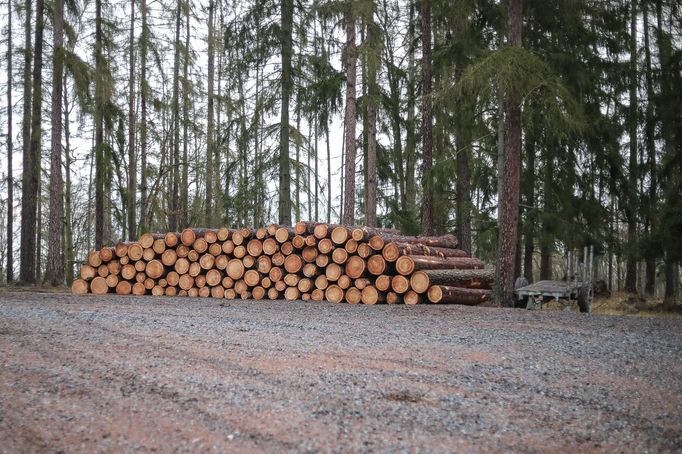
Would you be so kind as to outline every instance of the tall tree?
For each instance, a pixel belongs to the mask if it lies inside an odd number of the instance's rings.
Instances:
[[[12,83],[12,0],[8,0],[7,53],[7,160],[7,182],[8,186],[7,203],[7,257],[6,280],[8,284],[14,280],[13,268],[13,224],[14,220],[13,213],[13,147],[13,134],[12,130],[13,122]]]
[[[513,86],[507,90],[505,102],[505,119],[504,162],[503,166],[504,178],[504,190],[500,197],[502,219],[499,230],[498,263],[499,280],[496,284],[498,301],[505,306],[512,306],[515,274],[515,260],[517,244],[520,182],[521,122],[521,94]],[[522,48],[522,0],[510,0],[508,6],[508,28],[509,46]]]
[[[189,73],[189,63],[190,57],[189,53],[190,43],[190,6],[188,1],[185,5],[185,44],[183,66],[183,138],[182,181],[180,187],[181,196],[180,194],[181,215],[180,228],[189,228],[189,171],[188,167],[189,137],[189,112],[190,92],[191,86],[188,75]]]
[[[368,226],[377,226],[377,220],[377,108],[379,99],[379,88],[377,80],[379,61],[381,53],[379,47],[380,40],[378,27],[374,20],[375,2],[370,0],[367,22],[367,39],[368,45],[366,50],[367,60],[367,98],[366,102],[368,131],[367,159],[366,204],[366,217],[365,221]]]
[[[43,45],[44,13],[44,0],[36,0],[36,22],[33,58],[31,122],[30,142],[28,156],[24,158],[24,164],[22,180],[22,211],[21,234],[21,255],[20,278],[23,283],[36,283],[36,241],[38,197],[39,180],[40,174],[41,128]]]
[[[627,222],[627,231],[628,249],[626,261],[626,273],[624,290],[633,293],[637,293],[637,259],[634,249],[637,233],[637,206],[639,201],[637,184],[638,180],[638,140],[637,136],[638,122],[638,99],[637,46],[637,0],[632,0],[630,4],[631,11],[630,30],[630,81],[629,102],[630,100],[628,124],[629,128],[630,151],[628,169],[628,199],[626,203],[625,211]]]
[[[135,145],[136,121],[135,114],[135,33],[135,0],[130,0],[130,6],[131,10],[130,15],[129,56],[129,81],[128,116],[128,184],[127,191],[128,239],[132,241],[136,238],[137,231],[136,214],[137,167],[137,163]]]
[[[654,112],[655,96],[653,82],[653,74],[651,58],[650,35],[648,1],[643,1],[642,6],[644,33],[645,67],[646,89],[647,96],[645,116],[645,141],[649,163],[649,188],[646,206],[647,227],[650,238],[657,227],[656,211],[657,199],[657,165],[655,139],[655,116]],[[654,295],[656,279],[656,252],[650,241],[646,252],[645,291],[647,295]]]
[[[179,194],[180,174],[180,102],[179,98],[180,70],[180,47],[181,49],[180,35],[182,12],[182,0],[178,0],[176,7],[176,17],[174,47],[173,78],[172,107],[172,124],[173,136],[172,141],[173,145],[172,150],[172,168],[170,169],[171,181],[171,202],[170,206],[171,210],[169,222],[171,231],[176,231],[178,228],[178,217],[180,206]],[[207,226],[212,226],[212,208],[211,204],[207,203]],[[213,173],[209,165],[206,172]],[[211,35],[208,39],[212,39]]]
[[[289,107],[293,82],[292,69],[292,45],[294,5],[292,0],[281,0],[281,59],[282,63],[281,72],[281,109],[279,155],[278,159],[279,165],[279,224],[291,225],[291,180],[289,150],[290,127],[289,122]]]
[[[344,162],[345,172],[345,182],[343,192],[344,199],[341,223],[353,226],[355,222],[355,183],[357,146],[356,145],[356,87],[357,55],[355,21],[353,2],[349,0],[345,7],[344,19],[346,31],[345,64],[346,78],[346,93],[345,98],[346,102],[344,123],[345,127],[345,158]]]
[[[431,9],[430,0],[421,0],[421,7],[422,61],[421,67],[422,85],[422,104],[421,108],[422,118],[422,184],[423,192],[422,215],[422,228],[425,235],[433,235],[433,197],[431,175],[432,164],[433,128],[432,100],[431,96],[432,88],[432,60]]]
[[[208,31],[208,74],[207,131],[207,149],[206,156],[207,160],[206,171],[206,189],[205,222],[207,226],[211,225],[212,216],[213,180],[213,174],[212,167],[218,163],[212,163],[213,151],[215,144],[214,105],[215,52],[215,40],[214,36],[215,32],[215,2],[211,0],[209,4]]]
[[[96,17],[95,46],[94,44],[95,56],[95,110],[94,114],[95,128],[95,142],[94,146],[95,160],[95,248],[98,249],[102,247],[104,242],[105,228],[106,221],[105,216],[104,196],[106,184],[105,183],[105,177],[104,150],[105,146],[104,139],[104,115],[106,92],[104,74],[106,64],[102,50],[103,46],[102,15],[102,0],[95,0]]]
[[[50,183],[49,188],[50,192],[48,244],[48,252],[45,277],[45,282],[54,286],[63,284],[64,278],[63,236],[64,216],[64,193],[62,171],[62,103],[64,52],[63,42],[64,26],[64,0],[56,0],[53,4],[53,64],[51,106],[51,148]]]
[[[141,0],[140,10],[142,17],[142,26],[140,38],[140,158],[141,162],[140,171],[141,180],[140,185],[140,232],[146,232],[148,227],[148,207],[147,166],[147,97],[148,90],[147,69],[147,53],[150,36],[147,18],[148,14],[146,0]]]

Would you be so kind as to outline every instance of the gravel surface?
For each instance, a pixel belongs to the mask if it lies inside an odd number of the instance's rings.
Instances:
[[[0,451],[226,451],[372,451],[483,452],[504,450],[534,452],[561,451],[679,451],[682,446],[682,319],[613,317],[572,313],[455,306],[354,306],[316,302],[250,301],[147,297],[104,297],[25,293],[0,293]]]

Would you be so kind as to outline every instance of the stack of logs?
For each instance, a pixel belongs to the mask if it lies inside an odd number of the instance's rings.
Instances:
[[[72,287],[73,293],[155,295],[226,298],[307,300],[372,304],[384,302],[414,304],[423,302],[477,305],[490,299],[494,271],[484,268],[484,264],[458,248],[457,239],[451,235],[432,237],[406,236],[393,229],[353,227],[299,221],[294,227],[274,225],[257,229],[186,229],[179,233],[145,233],[135,242],[125,242],[90,253]]]

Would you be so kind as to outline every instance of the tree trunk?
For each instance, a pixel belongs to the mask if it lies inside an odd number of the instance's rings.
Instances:
[[[367,29],[367,39],[371,49],[368,53],[367,64],[367,74],[368,98],[366,102],[367,108],[368,135],[367,158],[367,180],[365,184],[367,197],[366,200],[366,217],[365,221],[368,226],[377,226],[377,220],[377,109],[379,93],[379,88],[377,82],[377,74],[380,57],[378,50],[379,44],[378,27],[374,20],[374,14],[375,6],[374,1],[371,1]]]
[[[431,95],[432,87],[431,10],[429,0],[421,0],[421,7],[422,60],[421,68],[422,74],[422,186],[423,192],[422,215],[422,226],[424,235],[433,235],[433,216],[432,212],[433,206],[432,177],[431,173],[432,163],[432,148],[433,144],[432,129],[432,102]]]
[[[178,227],[180,205],[179,194],[180,172],[180,166],[185,164],[180,164],[180,108],[179,104],[180,52],[180,34],[182,11],[182,2],[178,1],[176,7],[176,18],[174,48],[173,81],[172,106],[172,112],[173,146],[172,150],[173,156],[173,166],[170,173],[171,179],[171,189],[170,206],[171,210],[169,222],[170,231],[176,231]],[[206,226],[212,226],[211,220],[212,208],[207,202],[207,213]],[[213,173],[214,166],[210,165],[205,169],[209,174]],[[212,33],[209,33],[209,39],[212,39]]]
[[[103,154],[104,150],[103,123],[104,98],[103,74],[104,58],[102,54],[102,29],[101,0],[95,0],[96,16],[95,57],[95,130],[95,245],[95,249],[99,249],[103,246],[104,238],[104,204],[105,178],[104,159]]]
[[[630,87],[629,98],[630,102],[629,115],[629,135],[630,143],[628,189],[629,195],[626,208],[628,249],[626,263],[625,292],[637,293],[637,259],[633,249],[636,241],[637,231],[637,221],[636,206],[638,202],[637,185],[638,178],[637,165],[638,142],[637,131],[637,112],[638,106],[637,91],[638,85],[637,76],[637,47],[636,43],[637,23],[637,1],[633,0],[631,4],[630,45]]]
[[[352,2],[348,2],[344,15],[346,30],[346,57],[345,66],[346,74],[345,139],[345,182],[343,192],[344,199],[342,223],[349,225],[355,224],[355,179],[356,167],[355,163],[357,150],[356,143],[356,77],[357,57],[355,18]]]
[[[37,271],[36,266],[36,254],[40,245],[36,245],[37,217],[39,190],[41,147],[41,118],[42,96],[42,62],[44,17],[44,5],[43,0],[36,0],[36,21],[32,81],[32,101],[31,112],[30,141],[27,159],[23,160],[25,164],[22,181],[21,257],[20,276],[21,281],[25,283],[35,283]]]
[[[211,226],[211,210],[213,194],[213,180],[212,159],[213,155],[215,127],[214,122],[214,77],[215,55],[214,21],[215,11],[215,2],[211,0],[209,4],[208,31],[208,84],[207,121],[207,148],[206,157],[207,165],[205,170],[206,174],[206,188],[205,213],[204,222],[207,226]]]
[[[524,236],[524,262],[523,266],[524,276],[529,283],[533,283],[533,266],[535,218],[535,208],[530,208],[535,206],[535,142],[529,137],[526,145],[527,165],[526,174],[524,179],[525,189],[525,211],[526,209]]]
[[[183,88],[182,92],[183,100],[183,132],[182,173],[180,189],[180,206],[181,214],[180,227],[185,228],[189,226],[189,199],[188,195],[189,189],[189,181],[188,146],[189,136],[188,132],[189,116],[189,91],[190,85],[188,77],[189,56],[190,36],[190,4],[185,4],[185,51],[183,63]]]
[[[459,133],[467,137],[467,141],[458,141],[457,158],[456,157],[457,169],[457,201],[456,205],[457,209],[457,233],[460,244],[460,248],[470,254],[472,250],[471,229],[471,207],[470,184],[469,149],[471,145],[468,131]]]
[[[147,22],[147,11],[146,0],[141,0],[142,28],[140,40],[140,150],[141,166],[140,170],[141,178],[140,190],[141,194],[140,201],[140,233],[146,232],[148,227],[148,218],[147,220],[148,204],[147,171],[147,125],[146,112],[147,90],[147,70],[146,66],[147,60],[147,53],[149,34]]]
[[[281,79],[281,112],[279,154],[278,158],[279,168],[279,199],[278,208],[279,214],[278,218],[280,224],[291,225],[291,180],[289,156],[290,127],[289,122],[289,107],[293,83],[292,70],[292,42],[294,5],[293,0],[282,0],[281,5],[281,56],[282,60]]]
[[[325,137],[327,160],[327,223],[331,223],[332,200],[331,189],[331,161],[330,138],[330,128],[329,121],[328,119],[325,125]]]
[[[656,196],[657,188],[656,152],[655,143],[655,125],[654,110],[655,96],[653,84],[649,30],[649,24],[648,1],[642,2],[642,12],[644,19],[644,45],[646,66],[645,70],[647,95],[645,135],[646,146],[649,162],[649,187],[647,203],[647,221],[648,229],[651,236],[657,229],[656,208],[658,201]],[[646,254],[645,289],[646,294],[652,296],[655,294],[656,271],[656,256],[653,251],[647,250]]]
[[[136,128],[135,109],[135,36],[134,32],[135,24],[135,0],[131,0],[130,5],[131,10],[130,17],[129,56],[129,75],[128,124],[128,182],[127,207],[128,239],[132,241],[137,237],[136,208],[137,172],[137,163],[135,151],[135,132]]]
[[[74,260],[72,220],[72,207],[71,194],[72,190],[71,177],[71,169],[72,163],[70,151],[70,123],[69,115],[70,109],[68,100],[67,79],[64,73],[62,82],[63,90],[63,102],[64,130],[65,148],[64,152],[65,158],[65,193],[64,202],[65,208],[64,231],[64,241],[66,272],[65,274],[67,286],[72,284],[74,277]]]
[[[517,244],[518,226],[520,170],[521,130],[521,94],[512,90],[506,94],[504,176],[504,191],[502,195],[502,221],[499,234],[499,253],[498,264],[500,280],[496,284],[498,301],[505,306],[513,306],[513,294],[516,271],[514,267]],[[521,46],[522,26],[522,0],[510,0],[508,11],[509,41],[512,46]]]
[[[53,7],[53,64],[51,106],[51,152],[49,211],[48,253],[45,278],[45,282],[54,286],[64,284],[63,228],[64,224],[64,206],[62,168],[62,91],[64,55],[63,41],[64,25],[64,0],[55,0]]]
[[[407,114],[406,133],[405,156],[405,184],[406,204],[405,209],[409,215],[410,221],[416,221],[416,195],[417,191],[415,177],[416,155],[416,134],[415,107],[416,103],[415,72],[415,21],[414,2],[410,2],[410,6],[408,28],[408,33],[410,44],[408,51],[407,99]]]
[[[13,204],[14,200],[13,191],[13,132],[12,134],[13,118],[12,89],[12,1],[8,1],[8,15],[7,60],[7,160],[7,177],[8,191],[7,195],[8,199],[7,204],[7,230],[6,234],[7,240],[7,257],[6,280],[8,284],[14,280],[13,270]]]

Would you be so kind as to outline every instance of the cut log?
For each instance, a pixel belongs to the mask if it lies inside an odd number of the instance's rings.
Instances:
[[[467,305],[477,305],[487,301],[490,299],[492,291],[487,289],[469,289],[438,285],[432,285],[429,289],[427,293],[428,300],[434,303],[453,303]]]
[[[336,283],[339,287],[345,290],[346,289],[350,287],[353,281],[350,277],[344,274],[340,276]]]
[[[200,267],[205,270],[209,270],[213,268],[215,263],[215,257],[209,254],[202,254],[199,260]]]
[[[217,231],[217,240],[223,242],[229,239],[230,235],[230,230],[225,227],[220,227]]]
[[[272,262],[274,266],[280,266],[284,265],[285,257],[282,253],[278,252],[272,255]]]
[[[327,238],[322,238],[317,244],[318,250],[319,250],[321,254],[327,254],[331,252],[334,248],[332,241]]]
[[[222,244],[217,242],[209,245],[208,252],[210,254],[217,257],[217,256],[221,254],[222,250]]]
[[[337,264],[335,263],[331,263],[325,268],[325,273],[327,280],[334,282],[336,282],[343,272],[342,268]]]
[[[298,235],[296,235],[291,239],[291,243],[295,249],[302,249],[305,245],[305,240],[302,236]]]
[[[396,243],[391,242],[386,244],[382,250],[382,255],[384,259],[388,262],[395,262],[400,256],[400,251]]]
[[[232,254],[235,248],[235,244],[230,240],[225,240],[227,241],[223,242],[221,248],[223,253],[228,254]]]
[[[256,239],[262,240],[266,238],[268,234],[268,232],[266,228],[261,227],[261,228],[256,229],[255,233],[254,235]]]
[[[225,290],[222,286],[215,286],[210,288],[210,294],[212,298],[220,298],[220,299],[224,298]]]
[[[376,278],[375,285],[379,291],[387,291],[390,289],[391,281],[391,277],[387,275],[381,275]]]
[[[274,236],[276,240],[281,244],[291,240],[295,235],[294,229],[290,227],[282,226],[277,229]]]
[[[246,256],[247,252],[246,247],[242,245],[238,245],[240,246],[236,246],[232,254],[235,258],[239,258],[240,259]]]
[[[402,295],[400,295],[392,291],[390,291],[386,293],[386,300],[387,304],[398,304],[402,302]]]
[[[97,270],[97,275],[101,276],[106,278],[109,274],[109,270],[107,266],[104,263],[98,267]]]
[[[384,293],[380,292],[373,286],[370,285],[365,287],[362,291],[361,296],[361,300],[363,304],[369,305],[373,305],[380,302],[384,302]]]
[[[180,244],[175,248],[177,256],[181,258],[185,258],[189,255],[190,248],[182,244]]]
[[[164,241],[167,247],[170,248],[175,248],[178,244],[180,241],[179,234],[175,232],[167,232],[164,236]]]
[[[216,242],[218,238],[217,231],[212,229],[207,229],[204,233],[203,237],[208,244],[212,244]]]
[[[285,260],[284,265],[285,270],[289,273],[296,273],[300,271],[303,265],[301,257],[297,254],[293,254],[288,256],[287,256]]]
[[[206,276],[202,274],[196,276],[194,281],[194,285],[200,289],[206,286]]]
[[[119,276],[112,275],[108,275],[105,279],[104,277],[106,283],[109,288],[115,288],[118,283],[121,280],[117,277]]]
[[[114,258],[114,249],[105,246],[100,249],[99,254],[100,258],[102,262],[108,262]]]
[[[194,278],[188,274],[184,274],[180,276],[178,284],[180,288],[186,290],[190,290],[194,285]]]
[[[411,305],[415,305],[419,303],[422,296],[413,290],[408,290],[403,296],[403,300],[405,304]]]
[[[380,236],[375,235],[370,238],[368,243],[371,249],[375,251],[380,251],[384,248],[385,243],[384,239]]]
[[[142,259],[146,261],[150,261],[156,257],[156,252],[151,248],[146,248],[144,249],[143,250],[143,254]]]
[[[109,287],[105,279],[97,275],[90,283],[90,289],[91,293],[100,295],[105,294],[109,292]]]
[[[222,272],[216,269],[210,269],[206,274],[206,284],[212,287],[219,286],[221,285],[222,279],[223,277]],[[170,280],[169,283],[170,285]]]
[[[359,226],[352,229],[352,238],[358,242],[362,241],[366,241],[373,236],[377,236],[392,234],[400,234],[399,230],[391,228],[375,228],[363,226]]]
[[[315,247],[317,244],[317,240],[313,235],[309,235],[304,237],[305,241],[305,245],[311,247]]]
[[[274,254],[279,250],[279,246],[277,242],[272,238],[267,238],[263,240],[263,244],[262,247],[263,253],[270,256]]]
[[[379,236],[381,236],[385,242],[407,243],[414,244],[419,244],[431,247],[441,247],[454,249],[458,247],[458,240],[454,235],[448,234],[440,236],[409,236],[384,233],[380,233]]]
[[[377,254],[369,257],[367,261],[367,270],[372,274],[377,276],[382,274],[386,269],[386,262],[382,256]]]
[[[115,293],[119,295],[127,295],[131,294],[132,290],[132,284],[128,281],[123,280],[118,282],[115,288]]]
[[[423,271],[417,271],[410,276],[410,286],[413,291],[419,294],[424,293],[428,290],[430,283],[429,276]],[[409,304],[406,300],[406,304]]]
[[[354,281],[354,286],[360,290],[364,289],[365,286],[372,284],[370,280],[366,278],[359,278]]]
[[[192,246],[192,248],[198,252],[200,254],[202,254],[207,251],[208,247],[208,243],[204,237],[198,237],[194,242]]]
[[[409,283],[408,279],[404,276],[400,275],[396,275],[391,278],[391,289],[395,292],[399,294],[403,294],[409,290]]]
[[[357,304],[361,302],[362,293],[360,292],[362,291],[355,287],[352,287],[348,288],[345,294],[345,299],[347,303],[352,304]]]
[[[319,274],[319,270],[317,266],[313,263],[308,263],[303,266],[303,267],[302,271],[304,276],[309,277],[307,278],[312,278],[318,275]]]
[[[187,228],[181,232],[180,239],[183,245],[188,246],[192,246],[197,237],[193,229]]]
[[[174,266],[174,270],[180,275],[185,274],[189,271],[190,263],[186,258],[180,258],[175,262]]]
[[[344,244],[344,248],[349,254],[353,254],[357,252],[358,243],[357,241],[351,238]]]
[[[348,252],[343,248],[335,248],[332,253],[332,260],[336,263],[340,265],[345,263],[347,261],[348,257]]]
[[[427,276],[429,284],[433,285],[435,284],[456,287],[491,289],[494,283],[495,271],[492,267],[487,269],[463,270],[427,270],[422,272]]]
[[[188,295],[188,291],[183,289],[179,289],[181,290],[178,290],[177,296],[182,297],[187,297]]]
[[[102,263],[102,259],[101,259],[99,251],[91,251],[88,256],[88,264],[94,268],[95,268],[99,267]]]
[[[272,260],[270,256],[264,255],[262,255],[258,257],[257,261],[256,268],[260,273],[264,274],[268,274],[270,270],[272,267]]]
[[[315,247],[307,246],[302,250],[301,255],[304,261],[309,263],[314,262],[318,254],[318,249]]]
[[[140,296],[145,295],[147,290],[146,289],[143,283],[138,282],[132,285],[132,294],[136,296]]]
[[[294,250],[294,247],[291,242],[284,242],[286,243],[282,243],[280,247],[280,251],[283,255],[287,256],[292,254]]]
[[[147,262],[142,261],[144,260],[140,260],[135,262],[134,261],[133,266],[134,266],[136,271],[139,272],[141,272],[145,270]]]
[[[192,262],[189,267],[188,274],[193,277],[197,276],[201,273],[202,269],[199,263],[197,262]]]
[[[329,255],[319,254],[318,255],[315,260],[315,263],[318,268],[323,269],[329,264]]]
[[[300,279],[300,277],[296,274],[286,274],[283,279],[283,282],[288,286],[292,287],[296,287],[297,286]]]
[[[225,289],[228,289],[233,288],[234,284],[234,280],[228,276],[226,276],[222,279],[221,284]]]
[[[314,228],[315,224],[314,222],[300,221],[295,224],[294,229],[295,233],[301,235],[308,233],[313,233]]]
[[[313,235],[319,240],[320,240],[327,237],[329,233],[329,225],[324,223],[318,223],[314,226],[313,231]]]
[[[244,281],[247,285],[248,286],[253,287],[259,284],[261,279],[261,275],[255,270],[247,270],[244,275]]]
[[[143,272],[138,272],[135,277],[135,281],[138,282],[142,283],[147,277],[145,273]]]
[[[208,287],[203,287],[199,288],[199,297],[203,297],[204,298],[210,297],[210,288]]]
[[[114,259],[107,263],[107,267],[109,271],[109,274],[119,275],[121,270],[122,266],[119,261]]]
[[[345,274],[354,279],[361,277],[365,273],[366,263],[364,259],[358,256],[351,256],[346,263],[345,270]]]
[[[235,246],[237,246],[242,245],[245,239],[243,235],[240,230],[236,230],[232,235],[231,240]]]
[[[233,259],[229,261],[227,268],[227,273],[229,277],[236,281],[242,278],[244,274],[245,270],[244,266],[241,260],[237,259]]]
[[[167,274],[166,279],[168,283],[168,285],[173,286],[178,286],[180,277],[177,272],[173,271],[172,271]]]
[[[196,287],[192,287],[187,291],[189,297],[198,297],[199,295],[199,289]]]
[[[89,289],[89,285],[87,281],[83,279],[76,279],[72,282],[71,289],[72,293],[78,295],[87,294]]]
[[[164,233],[144,233],[138,238],[138,243],[144,248],[151,248],[155,240],[160,238],[164,238]]]
[[[268,276],[272,282],[276,282],[280,281],[283,277],[282,269],[278,267],[272,267],[269,272]]]
[[[265,295],[265,289],[261,286],[257,286],[252,289],[252,295],[253,299],[258,300],[262,300]]]
[[[282,280],[275,282],[274,287],[278,292],[282,292],[286,289],[287,285],[284,281],[283,278]]]
[[[401,274],[406,275],[410,275],[416,270],[452,269],[484,269],[484,263],[478,259],[466,257],[453,257],[445,258],[425,256],[401,256],[396,262],[396,270]]]
[[[143,250],[142,246],[138,243],[132,243],[128,248],[127,254],[130,259],[130,260],[135,261],[142,259],[143,254]]]
[[[82,280],[88,281],[92,279],[96,276],[97,276],[97,269],[89,265],[83,265],[81,268],[80,272],[80,276]]]
[[[260,285],[265,289],[269,289],[272,285],[272,281],[266,276],[261,279]]]
[[[332,303],[339,303],[343,301],[344,297],[344,292],[339,286],[335,285],[329,285],[325,291],[325,299]]]
[[[279,296],[279,292],[276,288],[272,287],[267,291],[268,299],[275,300],[279,299],[280,295]]]
[[[135,266],[130,264],[127,264],[122,267],[121,273],[121,277],[124,279],[129,280],[133,280],[137,271],[135,268]]]
[[[324,291],[318,288],[315,288],[311,293],[311,299],[318,302],[323,301],[325,297],[324,292]]]
[[[221,254],[216,257],[215,260],[214,264],[217,269],[221,270],[225,270],[227,267],[229,260],[229,259],[227,255]]]
[[[366,243],[359,243],[358,246],[357,251],[357,255],[363,258],[367,258],[372,254],[372,250],[370,246]]]
[[[263,246],[261,241],[257,239],[251,239],[247,244],[247,251],[250,255],[255,257],[260,256],[263,251]]]
[[[286,300],[292,301],[297,300],[298,300],[300,296],[300,292],[297,287],[287,287],[284,294]]]
[[[306,293],[312,290],[313,286],[313,282],[308,278],[303,278],[299,280],[297,287],[300,292],[305,293]]]
[[[145,271],[148,276],[153,279],[157,279],[161,277],[164,273],[164,265],[157,260],[152,260],[146,264]]]
[[[188,252],[187,259],[191,262],[197,262],[199,259],[199,254],[196,250],[192,249]]]
[[[151,292],[153,296],[163,296],[164,294],[164,288],[158,285],[156,285],[152,288]]]
[[[150,290],[154,287],[155,283],[154,279],[148,278],[143,282],[146,290]]]
[[[351,237],[351,233],[349,229],[345,226],[337,226],[333,228],[331,234],[331,238],[332,242],[338,245],[342,245]]]
[[[324,275],[319,275],[315,280],[315,286],[317,289],[324,290],[328,287],[328,281],[326,276]]]
[[[161,256],[161,262],[166,266],[174,266],[177,260],[177,254],[175,250],[173,249],[166,249]]]
[[[398,251],[400,255],[417,255],[441,257],[443,258],[448,257],[468,257],[469,255],[466,251],[459,249],[430,246],[418,243],[417,244],[397,242],[399,243],[388,243],[393,245]]]
[[[114,249],[115,251],[115,255],[120,258],[128,256],[127,255],[128,245],[133,243],[122,242],[118,242],[120,243],[117,243]]]

